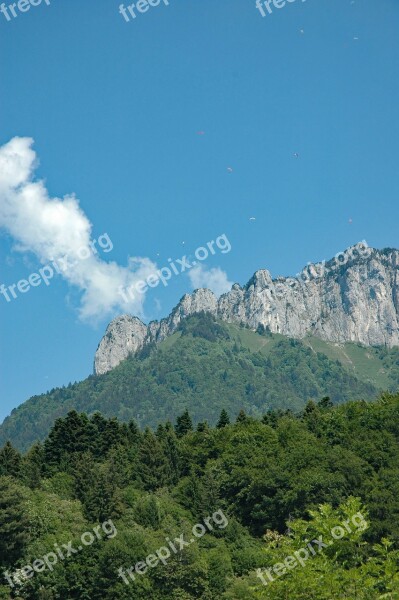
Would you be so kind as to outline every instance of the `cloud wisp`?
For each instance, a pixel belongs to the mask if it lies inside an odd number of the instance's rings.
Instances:
[[[210,289],[218,297],[232,289],[233,282],[229,281],[226,272],[219,267],[215,267],[208,270],[202,265],[198,265],[191,269],[188,274],[193,289],[202,288]]]
[[[71,285],[75,287],[81,292],[79,316],[84,321],[95,321],[119,312],[128,312],[142,316],[145,293],[135,295],[134,299],[129,298],[123,299],[117,291],[122,287],[129,287],[146,278],[156,271],[156,265],[149,258],[137,257],[130,257],[126,268],[114,262],[105,262],[93,250],[91,237],[92,225],[73,194],[60,198],[51,198],[43,181],[35,179],[35,170],[38,164],[36,153],[32,148],[33,139],[24,137],[15,137],[0,148],[0,226],[10,234],[14,241],[14,249],[22,253],[32,252],[42,264],[60,260],[67,255],[74,267],[61,272],[61,276]],[[87,257],[82,261],[82,251],[87,247]]]

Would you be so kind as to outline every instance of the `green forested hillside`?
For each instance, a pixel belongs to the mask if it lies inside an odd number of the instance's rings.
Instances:
[[[106,416],[115,416],[124,421],[134,418],[141,427],[148,425],[155,427],[159,422],[176,418],[185,408],[189,409],[195,422],[207,420],[214,425],[222,408],[237,413],[242,407],[249,415],[258,416],[273,408],[300,410],[309,399],[317,400],[328,395],[334,403],[355,399],[372,400],[382,390],[397,391],[399,378],[399,351],[367,348],[349,344],[342,347],[311,338],[299,341],[262,331],[256,332],[230,324],[215,321],[208,315],[197,315],[182,322],[180,330],[159,345],[145,348],[139,356],[129,358],[112,371],[102,376],[92,376],[80,383],[53,390],[47,394],[34,397],[13,411],[0,427],[0,445],[9,439],[20,449],[26,449],[33,442],[44,438],[56,418],[64,415],[72,409],[89,413],[99,411]]]
[[[23,457],[8,443],[0,451],[0,599],[9,600],[129,600],[133,599],[152,600],[397,600],[399,593],[399,396],[382,396],[377,402],[350,402],[333,407],[327,398],[316,404],[310,401],[299,415],[269,411],[258,421],[241,411],[238,416],[221,413],[216,429],[201,423],[195,429],[187,411],[180,415],[174,427],[170,422],[141,432],[134,420],[123,424],[114,419],[107,420],[98,413],[91,417],[73,412],[56,422],[44,444],[36,444]]]

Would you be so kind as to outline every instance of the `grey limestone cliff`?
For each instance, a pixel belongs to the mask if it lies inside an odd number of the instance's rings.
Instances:
[[[297,277],[280,277],[273,279],[268,270],[258,270],[245,286],[234,284],[231,291],[218,298],[208,289],[200,289],[185,295],[167,318],[144,325],[138,318],[128,315],[119,316],[111,322],[96,352],[94,367],[95,373],[102,374],[112,369],[130,354],[136,352],[148,342],[159,342],[175,331],[182,319],[197,312],[206,311],[225,321],[242,323],[254,329],[261,323],[273,332],[296,338],[313,335],[332,342],[342,343],[350,341],[360,343],[367,346],[378,345],[394,346],[399,344],[399,251],[394,249],[377,250],[370,248],[364,243],[359,243],[325,263],[308,264]]]

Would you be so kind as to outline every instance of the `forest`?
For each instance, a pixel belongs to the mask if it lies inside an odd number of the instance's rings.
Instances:
[[[195,425],[189,412],[184,409],[174,423],[167,421],[155,428],[140,429],[134,420],[124,422],[96,413],[90,416],[74,411],[56,421],[47,438],[22,454],[8,441],[0,451],[0,599],[134,599],[165,600],[316,599],[394,599],[399,597],[399,395],[383,394],[375,402],[351,401],[334,406],[329,397],[307,403],[302,411],[269,410],[258,419],[241,410],[233,415],[223,409],[214,427],[203,421]]]

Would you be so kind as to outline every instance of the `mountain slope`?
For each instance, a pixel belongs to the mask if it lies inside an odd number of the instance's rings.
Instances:
[[[130,357],[113,370],[101,376],[91,376],[82,382],[32,398],[13,411],[0,427],[0,446],[9,438],[19,448],[26,449],[34,441],[45,437],[57,417],[64,415],[71,409],[89,413],[99,411],[106,416],[116,416],[122,420],[136,419],[141,426],[154,426],[167,419],[173,420],[187,408],[196,422],[204,420],[215,423],[223,407],[233,415],[243,408],[250,414],[261,415],[271,408],[300,410],[308,400],[329,396],[336,403],[351,399],[373,399],[381,389],[398,389],[399,351],[363,348],[352,345],[338,347],[311,338],[301,341],[265,332],[261,334],[239,326],[216,321],[210,315],[202,314],[185,319],[175,333],[158,345],[149,345],[138,355]],[[316,348],[314,343],[322,343],[322,348]]]

